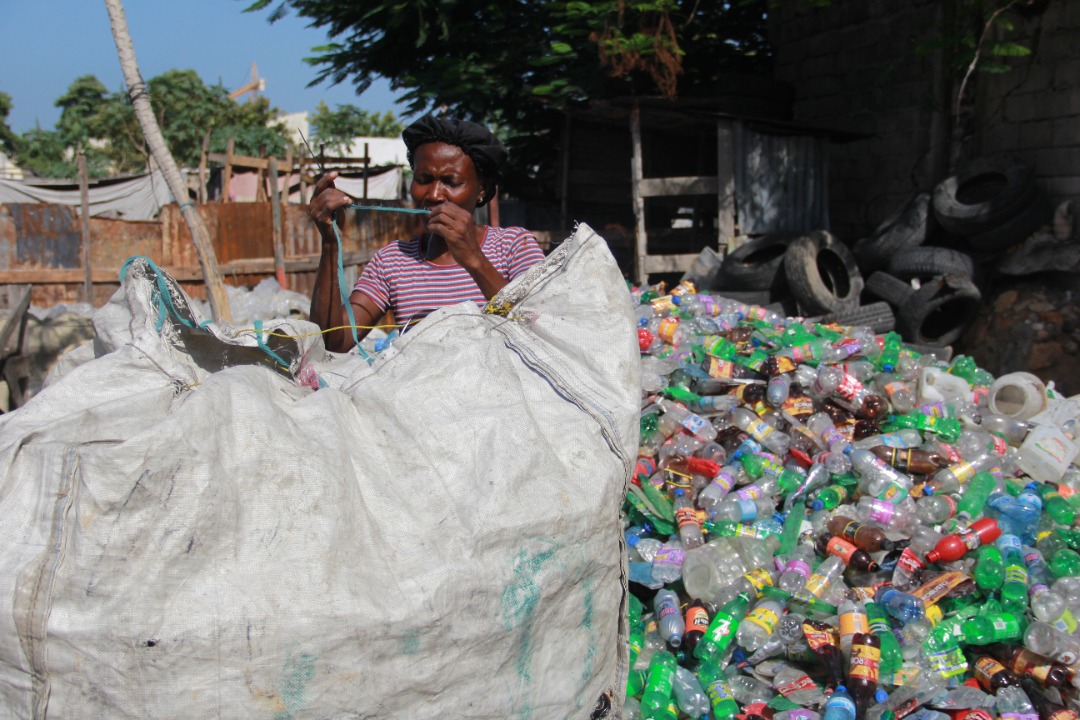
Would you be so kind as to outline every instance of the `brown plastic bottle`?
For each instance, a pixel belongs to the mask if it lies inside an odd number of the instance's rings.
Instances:
[[[884,462],[903,472],[919,474],[930,474],[947,465],[947,461],[939,454],[919,449],[902,449],[883,446],[875,446],[869,450]]]
[[[1070,680],[1069,671],[1067,667],[1035,653],[1020,645],[1009,645],[1001,643],[995,643],[987,646],[987,651],[1010,670],[1018,675],[1033,678],[1046,687],[1066,687]]]
[[[878,686],[880,670],[880,639],[872,633],[855,633],[852,637],[851,654],[846,685],[854,701],[856,710],[856,720],[862,720],[868,708],[875,700],[875,692]]]
[[[1078,714],[1066,706],[1051,700],[1045,696],[1034,681],[1029,678],[1022,678],[1021,683],[1022,688],[1026,693],[1039,716],[1040,720],[1077,720]]]
[[[817,540],[817,551],[823,555],[834,555],[841,558],[846,566],[859,570],[869,572],[875,572],[879,571],[879,565],[872,558],[868,552],[858,547],[842,537],[823,534]]]
[[[985,655],[978,657],[975,661],[973,674],[985,691],[989,693],[994,693],[1002,687],[1019,685],[1019,679],[1003,665],[991,656]]]
[[[828,520],[827,527],[830,533],[836,536],[845,538],[859,548],[868,552],[876,552],[882,550],[890,551],[896,546],[879,527],[859,522],[843,515],[835,515]]]

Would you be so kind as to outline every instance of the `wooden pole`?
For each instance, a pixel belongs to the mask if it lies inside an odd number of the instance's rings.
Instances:
[[[364,166],[363,189],[363,198],[366,202],[368,198],[368,175],[370,166],[369,147],[369,143],[365,142],[364,145],[364,155],[363,160]]]
[[[300,204],[307,204],[305,175],[307,167],[307,158],[302,155],[301,156],[298,161],[299,173],[299,184]]]
[[[285,172],[284,194],[282,202],[283,205],[288,205],[290,200],[291,182],[291,176],[293,173],[293,150],[290,144],[286,149],[284,174]]]
[[[175,161],[168,149],[152,109],[146,84],[140,73],[121,0],[105,0],[119,59],[135,114],[152,155],[163,172],[171,193],[179,204],[180,211],[188,226],[195,244],[207,291],[213,321],[231,321],[231,313],[223,282],[218,272],[216,255],[207,229],[194,204],[188,200],[187,190]]]
[[[231,136],[227,141],[225,165],[223,173],[223,193],[222,202],[229,202],[229,186],[231,181],[232,171],[232,159],[234,151],[235,140]]]
[[[197,199],[199,204],[205,204],[207,200],[207,165],[209,152],[210,134],[208,130],[203,139],[199,165],[199,181]]]
[[[262,168],[256,169],[256,202],[266,202],[268,199],[265,185],[266,181]],[[259,159],[266,159],[266,145],[261,145],[259,149]]]
[[[272,234],[275,274],[281,289],[287,289],[287,279],[285,274],[282,226],[282,215],[278,182],[278,174],[276,157],[272,156],[268,160],[268,174],[270,182],[270,188],[272,212]]]
[[[80,199],[80,216],[82,251],[82,260],[85,276],[83,294],[84,301],[92,306],[94,301],[91,260],[91,241],[89,215],[89,202],[88,171],[85,153],[80,142],[77,153]]]

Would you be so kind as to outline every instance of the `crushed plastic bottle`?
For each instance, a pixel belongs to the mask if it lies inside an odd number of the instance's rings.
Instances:
[[[1080,678],[1080,530],[1073,530],[1080,507],[1080,464],[1068,465],[1077,454],[1080,404],[1059,396],[1048,383],[1045,413],[1020,420],[989,411],[987,397],[994,378],[964,355],[948,361],[912,350],[899,335],[788,318],[683,284],[671,295],[662,286],[632,289],[640,318],[643,373],[640,454],[623,510],[630,583],[630,673],[623,717],[802,720],[992,720],[994,711],[1007,720],[1072,720]],[[1033,444],[1052,437],[1069,459],[1059,463]]]

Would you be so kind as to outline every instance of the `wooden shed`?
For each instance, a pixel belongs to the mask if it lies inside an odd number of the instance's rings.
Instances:
[[[560,223],[586,222],[606,238],[627,276],[643,283],[649,275],[685,272],[703,248],[709,247],[722,254],[742,237],[773,233],[800,233],[828,227],[827,165],[829,141],[847,139],[841,134],[786,122],[782,103],[771,106],[726,97],[667,100],[656,98],[625,99],[592,104],[588,109],[570,112],[564,132],[560,211]],[[737,112],[744,103],[749,113]]]

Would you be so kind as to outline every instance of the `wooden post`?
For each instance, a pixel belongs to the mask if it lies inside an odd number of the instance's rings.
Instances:
[[[206,203],[207,199],[207,168],[210,138],[210,133],[208,130],[203,137],[202,150],[200,155],[199,168],[199,183],[197,195],[197,200],[200,205]]]
[[[368,175],[370,167],[369,147],[369,143],[365,142],[364,145],[364,155],[363,160],[364,166],[363,189],[363,198],[366,202],[368,198]]]
[[[278,175],[276,157],[272,156],[268,158],[268,174],[270,182],[270,186],[272,213],[272,236],[275,272],[278,282],[282,289],[287,289],[287,282],[284,264],[284,253],[282,229],[282,215],[278,182]]]
[[[234,152],[235,139],[231,137],[227,140],[225,165],[223,175],[223,202],[229,202],[229,187],[232,175],[232,160]]]
[[[265,202],[268,200],[265,186],[266,180],[262,166],[256,170],[256,202]],[[259,149],[259,159],[266,159],[266,145],[261,145]]]
[[[80,211],[81,238],[82,244],[82,259],[85,275],[83,296],[85,302],[93,306],[93,289],[91,259],[91,240],[89,216],[89,204],[88,173],[85,153],[80,142],[77,153],[79,184],[81,206]]]
[[[647,239],[645,217],[645,204],[640,187],[640,183],[643,178],[643,155],[641,139],[640,107],[635,105],[631,113],[630,119],[633,149],[631,175],[633,205],[636,223],[636,276],[639,283],[643,285],[647,283],[648,278],[646,269],[647,253]]]
[[[307,170],[308,159],[302,155],[301,156],[298,161],[299,173],[299,184],[300,204],[307,204],[306,191],[306,185],[305,174]]]
[[[284,163],[285,167],[284,171],[285,177],[284,190],[284,194],[282,202],[283,205],[288,205],[290,201],[291,177],[293,170],[293,150],[290,144],[286,149],[286,153]]]
[[[141,77],[121,0],[105,0],[121,67],[135,114],[152,155],[162,170],[171,193],[178,203],[180,211],[191,232],[198,254],[214,321],[231,321],[231,312],[223,283],[218,271],[216,254],[206,226],[193,203],[187,200],[187,190],[175,161],[166,144],[151,106],[146,84]]]

